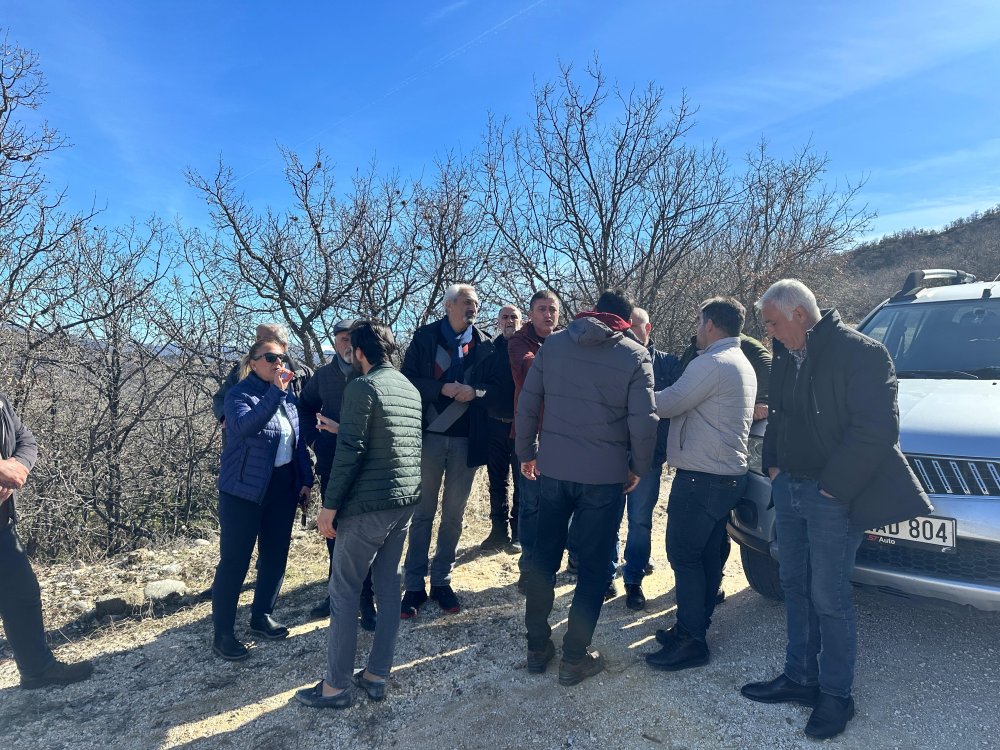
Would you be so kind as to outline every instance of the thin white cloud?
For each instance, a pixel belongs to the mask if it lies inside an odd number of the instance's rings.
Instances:
[[[427,17],[424,22],[425,26],[433,25],[439,22],[448,16],[468,5],[468,0],[457,0],[433,11]]]
[[[873,169],[871,178],[879,180],[891,178],[906,177],[950,170],[975,164],[977,171],[1000,172],[1000,138],[992,138],[974,146],[956,149],[945,153],[936,154],[929,157],[882,169]]]

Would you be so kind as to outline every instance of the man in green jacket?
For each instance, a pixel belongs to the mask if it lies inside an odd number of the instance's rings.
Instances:
[[[334,461],[318,522],[319,532],[327,538],[337,537],[330,580],[331,620],[328,637],[328,667],[326,679],[297,693],[299,702],[314,707],[345,708],[353,704],[352,683],[363,689],[371,700],[382,700],[385,695],[385,681],[392,667],[399,618],[379,616],[367,665],[352,675],[357,644],[357,622],[355,615],[363,581],[370,567],[379,611],[389,611],[398,603],[400,592],[399,563],[414,507],[420,498],[422,433],[422,404],[418,390],[390,364],[396,346],[392,331],[380,322],[360,321],[351,328],[354,367],[362,373],[346,386],[340,413],[341,418]]]

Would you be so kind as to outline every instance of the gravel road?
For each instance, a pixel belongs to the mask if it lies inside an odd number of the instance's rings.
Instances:
[[[316,534],[297,532],[278,616],[295,627],[286,642],[257,644],[248,662],[230,665],[210,655],[210,606],[202,602],[165,615],[126,620],[66,638],[65,580],[73,580],[84,599],[113,591],[127,579],[137,584],[153,574],[117,560],[75,572],[68,565],[40,569],[48,619],[62,659],[95,658],[98,672],[91,681],[59,690],[22,692],[5,644],[0,651],[0,744],[5,749],[162,748],[447,748],[791,748],[816,746],[802,734],[808,708],[751,704],[737,693],[743,682],[772,677],[781,669],[784,640],[784,609],[749,590],[735,552],[726,568],[726,602],[718,608],[710,635],[712,662],[704,668],[669,675],[648,670],[641,657],[655,648],[652,632],[673,622],[673,581],[663,553],[664,502],[658,506],[654,529],[656,572],[646,579],[647,611],[637,614],[626,610],[622,596],[605,605],[594,641],[610,662],[605,673],[570,689],[558,686],[555,666],[539,677],[525,672],[522,600],[515,589],[516,557],[505,553],[481,555],[475,547],[487,531],[488,499],[479,484],[469,508],[455,587],[463,598],[463,612],[446,616],[428,604],[416,620],[402,623],[389,699],[382,705],[361,701],[345,712],[317,711],[298,706],[293,691],[320,678],[326,633],[322,623],[305,623],[307,610],[321,594],[326,552]],[[859,590],[860,647],[855,695],[859,712],[846,733],[826,744],[844,748],[971,748],[996,746],[1000,732],[1000,617],[902,601]],[[179,564],[189,585],[196,589],[210,581],[216,548],[185,545],[156,551],[155,564]],[[557,645],[563,631],[574,578],[560,574],[554,616]],[[249,594],[244,594],[241,622],[245,621]],[[370,635],[361,633],[362,651],[370,644]]]

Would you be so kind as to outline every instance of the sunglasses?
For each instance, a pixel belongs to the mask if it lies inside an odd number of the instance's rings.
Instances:
[[[269,352],[252,357],[253,362],[263,358],[267,363],[272,364],[280,360],[282,362],[288,364],[290,360],[288,356],[283,354],[277,354],[272,352]]]

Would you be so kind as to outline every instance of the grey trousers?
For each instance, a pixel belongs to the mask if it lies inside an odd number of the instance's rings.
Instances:
[[[467,466],[468,438],[451,437],[424,432],[421,465],[421,500],[414,511],[409,537],[409,545],[404,567],[404,587],[406,591],[423,591],[428,571],[428,562],[433,522],[437,511],[439,495],[443,479],[444,490],[441,502],[441,517],[435,554],[430,566],[430,583],[431,587],[450,585],[458,545],[463,528],[464,514],[477,468]]]
[[[333,688],[350,688],[357,647],[358,627],[357,615],[360,592],[367,573],[371,569],[373,586],[379,614],[372,647],[366,667],[371,674],[386,678],[391,670],[400,618],[394,615],[399,606],[400,590],[399,562],[413,510],[412,506],[337,519],[337,542],[333,554],[329,590],[331,606],[331,618],[328,634],[328,668],[326,680]]]

